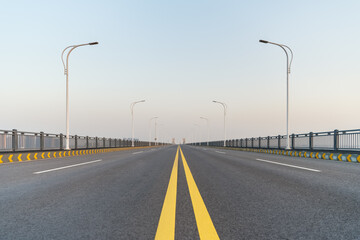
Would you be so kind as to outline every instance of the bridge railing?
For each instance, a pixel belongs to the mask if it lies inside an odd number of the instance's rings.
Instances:
[[[0,130],[0,152],[10,152],[33,151],[62,150],[64,150],[66,142],[66,136],[62,134],[53,134],[41,132],[29,132],[14,130]],[[71,149],[86,149],[109,148],[118,148],[131,147],[131,140],[127,139],[108,138],[100,137],[93,137],[85,136],[71,135],[69,140],[69,144]],[[149,146],[149,142],[136,140],[134,143],[135,147],[145,146]],[[151,142],[151,146],[155,146],[155,142]],[[159,145],[164,145],[164,143],[156,143]]]
[[[318,151],[322,150],[333,151],[360,151],[360,129],[356,129],[352,130],[337,130],[326,132],[314,132],[299,134],[293,134],[289,136],[290,142],[290,148],[293,150],[313,150]],[[275,149],[286,149],[286,135],[277,135],[279,136],[257,137],[227,140],[226,143],[226,147],[245,148]],[[219,141],[213,141],[209,142],[210,146],[224,147],[223,139]],[[206,146],[208,142],[200,142],[196,143],[191,143],[191,145],[197,145]]]

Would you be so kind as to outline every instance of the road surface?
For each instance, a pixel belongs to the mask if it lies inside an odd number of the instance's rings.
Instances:
[[[4,164],[0,164],[0,239],[174,239],[256,239],[360,239],[360,164],[325,160],[294,158],[275,155],[181,145],[147,149],[140,149],[82,156]]]

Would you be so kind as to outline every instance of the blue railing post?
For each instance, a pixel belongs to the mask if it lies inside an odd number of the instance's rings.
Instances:
[[[295,134],[290,135],[292,136],[292,141],[291,139],[292,143],[291,141],[292,144],[291,149],[293,149],[294,151],[295,147]]]
[[[339,147],[339,134],[338,134],[339,132],[336,128],[334,131],[334,151],[337,151]]]
[[[259,141],[258,145],[260,145],[257,147],[261,148],[261,137],[259,137]]]
[[[278,135],[278,149],[281,149],[281,137],[282,136]]]
[[[40,150],[43,151],[44,149],[44,144],[45,146],[44,141],[44,132],[40,132]]]
[[[18,134],[17,129],[13,129],[12,132],[12,149],[14,152],[18,150]]]
[[[60,150],[63,150],[63,135],[64,134],[60,133]]]
[[[75,135],[75,149],[78,149],[78,137],[79,136]]]
[[[310,132],[309,135],[309,149],[312,150],[313,148],[313,132]]]

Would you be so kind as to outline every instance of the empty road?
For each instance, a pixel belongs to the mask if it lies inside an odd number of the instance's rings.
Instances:
[[[275,155],[182,145],[153,148],[139,149],[99,154],[12,163],[0,165],[0,239],[175,239],[246,239],[360,239],[360,164],[325,160],[294,158]]]

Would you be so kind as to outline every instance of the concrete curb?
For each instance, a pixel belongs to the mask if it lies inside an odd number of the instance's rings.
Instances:
[[[360,163],[360,154],[338,153],[334,153],[322,151],[321,152],[307,151],[285,150],[280,150],[262,149],[240,148],[221,148],[223,149],[227,149],[245,151],[263,153],[280,155],[287,156],[298,157],[311,158],[329,160],[338,161],[349,162]]]
[[[44,159],[59,158],[76,156],[89,155],[101,153],[105,153],[119,151],[138,149],[151,148],[155,147],[154,146],[150,147],[149,146],[145,147],[138,147],[116,148],[93,149],[84,150],[80,150],[60,151],[52,151],[34,152],[30,152],[32,153],[26,152],[8,153],[0,154],[0,164],[6,163],[21,162],[36,160]]]

